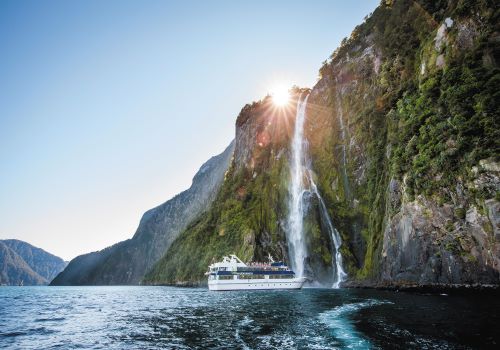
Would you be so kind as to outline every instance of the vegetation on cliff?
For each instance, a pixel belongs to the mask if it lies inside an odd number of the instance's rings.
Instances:
[[[333,216],[349,246],[343,252],[352,278],[377,280],[380,273],[384,232],[393,215],[401,209],[402,201],[411,202],[419,196],[428,197],[441,204],[450,203],[457,205],[456,184],[473,181],[476,174],[471,170],[480,160],[490,158],[498,161],[500,140],[499,109],[498,27],[499,12],[491,1],[470,3],[461,1],[432,2],[420,1],[390,1],[383,4],[361,25],[356,28],[352,34],[322,67],[319,88],[325,88],[312,99],[314,104],[311,108],[311,151],[320,186]],[[483,187],[466,195],[468,201],[483,207],[484,200],[498,196],[498,184]],[[342,145],[347,143],[346,162],[342,162]],[[348,135],[346,140],[341,139],[342,131]],[[344,122],[335,122],[341,117]]]
[[[286,256],[286,247],[279,243],[286,241],[284,232],[280,224],[281,214],[286,212],[284,197],[287,189],[288,167],[287,157],[284,151],[287,146],[289,123],[294,117],[295,110],[285,110],[274,113],[271,98],[267,96],[264,100],[247,105],[242,110],[236,122],[241,134],[237,136],[237,148],[230,167],[226,173],[224,182],[217,197],[208,211],[193,222],[175,242],[167,253],[145,278],[145,283],[174,283],[179,282],[196,283],[202,279],[208,265],[215,258],[234,253],[242,259],[247,261],[265,256],[270,253],[280,258]]]

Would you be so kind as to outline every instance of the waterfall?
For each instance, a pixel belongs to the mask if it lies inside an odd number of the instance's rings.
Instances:
[[[307,192],[314,194],[318,199],[321,218],[327,225],[332,244],[332,266],[334,266],[335,274],[333,288],[338,288],[340,283],[344,280],[347,275],[342,268],[342,257],[340,252],[340,248],[342,243],[340,235],[334,226],[332,222],[323,199],[320,194],[314,181],[307,157],[307,143],[303,136],[306,113],[306,108],[309,94],[302,100],[300,97],[297,106],[296,119],[294,133],[291,146],[291,164],[290,169],[291,177],[289,187],[289,212],[287,220],[287,238],[291,265],[298,276],[304,276],[304,261],[307,255],[307,250],[304,238],[303,224],[305,211],[304,194]]]
[[[335,251],[335,257],[332,256],[332,264],[335,263],[335,280],[331,288],[339,288],[340,283],[344,280],[347,275],[342,267],[342,258],[341,254],[340,249],[342,243],[340,235],[337,229],[334,227],[330,217],[323,199],[320,194],[318,190],[316,185],[312,179],[312,176],[309,176],[313,192],[315,193],[319,201],[320,207],[320,213],[322,218],[327,224],[328,229],[330,236],[332,244],[332,251]]]
[[[304,260],[306,256],[306,247],[304,239],[303,228],[304,205],[303,198],[305,192],[304,179],[305,174],[304,170],[306,161],[304,155],[304,150],[305,146],[303,136],[303,128],[305,117],[305,111],[309,95],[303,100],[299,99],[297,107],[295,126],[291,149],[291,164],[290,168],[291,174],[291,179],[289,187],[289,196],[288,234],[287,238],[289,249],[289,253],[292,267],[298,276],[304,276]]]

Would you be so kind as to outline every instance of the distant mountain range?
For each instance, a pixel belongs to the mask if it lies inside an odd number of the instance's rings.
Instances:
[[[143,216],[135,234],[132,238],[118,243],[99,251],[81,255],[72,260],[64,271],[59,274],[51,283],[51,285],[116,285],[139,284],[145,275],[151,268],[164,254],[180,233],[185,229],[187,225],[208,208],[216,196],[221,185],[233,155],[234,141],[220,154],[213,157],[203,164],[193,179],[191,187],[155,208],[148,210]]]
[[[30,244],[23,241],[12,239],[0,240],[0,285],[46,285],[66,267],[67,263],[62,259]]]

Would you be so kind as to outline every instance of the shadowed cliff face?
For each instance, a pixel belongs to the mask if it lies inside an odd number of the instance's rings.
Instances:
[[[234,157],[225,176],[224,182],[215,200],[209,210],[188,226],[162,258],[145,278],[145,283],[196,283],[201,280],[208,264],[215,258],[234,253],[244,260],[263,259],[269,252],[277,258],[287,257],[287,252],[283,226],[286,211],[285,198],[287,191],[288,168],[287,163],[287,149],[294,124],[296,100],[299,95],[294,95],[293,100],[287,108],[279,109],[275,108],[270,97],[246,106],[242,110],[236,122],[236,132]]]
[[[182,230],[203,211],[207,208],[216,195],[233,154],[234,144],[232,144],[221,154],[212,158],[203,165],[193,179],[191,187],[163,204],[146,212],[141,219],[139,226],[133,238],[116,244],[101,251],[82,255],[72,260],[66,269],[52,281],[51,285],[79,285],[84,284],[93,285],[134,284],[139,283],[147,271],[164,253]]]
[[[349,284],[375,285],[499,283],[499,204],[500,94],[498,14],[493,0],[472,3],[457,1],[418,1],[396,0],[383,2],[342,44],[320,69],[320,79],[311,91],[304,128],[314,179],[323,198],[328,212],[344,243],[341,250]],[[244,107],[237,120],[235,156],[222,187],[211,209],[188,227],[146,277],[146,283],[190,283],[202,281],[206,266],[215,258],[234,252],[245,260],[262,259],[269,253],[288,261],[284,220],[287,212],[287,186],[289,179],[290,138],[296,111],[291,111],[277,124],[268,112],[271,101],[265,100]],[[309,254],[306,268],[314,280],[327,283],[330,275],[331,248],[324,222],[318,214],[318,202],[311,199],[304,220],[304,233]]]

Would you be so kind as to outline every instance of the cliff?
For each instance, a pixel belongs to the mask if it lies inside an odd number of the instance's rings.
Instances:
[[[394,1],[382,4],[343,44],[320,69],[321,79],[312,91],[309,118],[311,152],[322,192],[346,242],[343,253],[352,284],[383,285],[481,284],[498,284],[500,267],[499,214],[499,97],[498,88],[500,81],[498,65],[499,51],[498,10],[492,2],[465,3],[461,2]]]
[[[20,240],[11,239],[7,240],[0,240],[0,285],[46,285],[61,271],[65,268],[66,263],[60,258]]]
[[[217,197],[207,212],[189,225],[174,243],[165,255],[145,278],[145,283],[196,283],[201,280],[208,265],[215,257],[219,257],[223,254],[236,253],[241,259],[246,260],[267,256],[268,251],[278,257],[287,257],[284,231],[281,221],[286,210],[284,201],[288,174],[287,149],[294,123],[295,107],[282,110],[275,109],[269,96],[261,101],[246,105],[242,110],[236,122],[236,131],[234,156]]]
[[[133,238],[116,244],[100,251],[82,255],[72,260],[64,271],[59,274],[51,283],[51,285],[108,285],[139,284],[145,274],[167,250],[178,235],[187,225],[206,209],[214,198],[218,191],[233,154],[234,146],[232,142],[224,152],[212,158],[204,163],[193,179],[191,187],[163,204],[146,212],[143,216]]]
[[[499,10],[493,1],[400,1],[385,1],[352,33],[320,68],[320,79],[310,92],[305,129],[313,175],[333,223],[340,233],[344,243],[341,249],[344,267],[348,275],[345,285],[381,286],[396,285],[500,284],[500,222],[500,129]],[[143,280],[150,284],[201,283],[208,263],[233,252],[245,260],[262,260],[268,253],[289,262],[285,230],[287,212],[290,148],[297,98],[306,90],[294,89],[290,108],[283,110],[274,108],[269,97],[244,107],[237,120],[234,156],[222,186],[209,210],[189,224]],[[307,246],[306,271],[317,283],[331,283],[332,273],[332,247],[316,198],[310,198],[304,221],[304,237]]]

